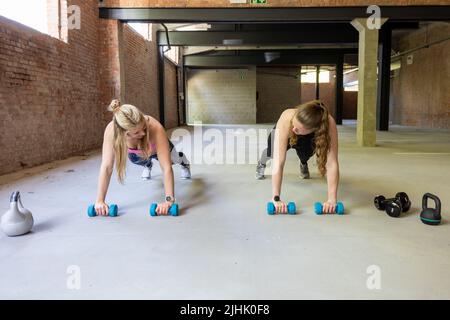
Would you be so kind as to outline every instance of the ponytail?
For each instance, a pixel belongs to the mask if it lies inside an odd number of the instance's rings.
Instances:
[[[314,137],[315,147],[315,151],[319,172],[323,178],[326,174],[326,170],[327,156],[330,149],[329,123],[328,116],[329,118],[329,113],[326,107],[321,103],[319,105],[322,110],[322,114],[319,126],[315,133],[315,139]]]

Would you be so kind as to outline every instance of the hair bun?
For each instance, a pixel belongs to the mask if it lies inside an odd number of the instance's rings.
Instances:
[[[119,110],[121,105],[120,106],[120,101],[116,99],[113,99],[108,108],[108,110],[114,113],[118,111]]]

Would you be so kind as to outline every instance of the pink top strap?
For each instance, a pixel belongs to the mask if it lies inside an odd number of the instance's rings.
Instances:
[[[142,153],[142,150],[135,148],[128,148],[128,153],[131,153],[139,155]],[[156,144],[152,144],[154,143],[150,144],[149,145],[152,151],[156,151]]]

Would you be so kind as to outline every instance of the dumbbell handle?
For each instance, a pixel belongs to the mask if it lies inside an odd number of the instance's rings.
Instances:
[[[168,215],[174,216],[178,216],[178,212],[179,208],[177,203],[173,203],[169,208]],[[158,206],[158,204],[156,203],[152,203],[150,207],[150,215],[153,216],[157,216],[156,210]]]
[[[335,208],[334,213],[340,214],[344,214],[344,206],[342,202],[337,202]],[[316,214],[322,214],[323,212],[323,204],[320,202],[316,202],[315,205],[314,204]]]
[[[380,207],[379,209],[383,210],[383,208],[385,208],[387,204],[391,203],[395,201],[398,201],[400,204],[401,206],[401,201],[399,197],[395,197],[397,198],[390,198],[379,201],[379,205]],[[402,210],[404,209],[402,208],[401,208]]]
[[[381,203],[386,204],[384,203],[392,202],[398,200],[400,200],[400,197],[395,197],[397,198],[390,198],[382,200]]]
[[[286,204],[286,212],[281,212],[279,213],[296,214],[296,207],[295,202],[290,202]],[[268,202],[267,205],[267,213],[271,215],[275,214],[276,212],[276,208],[273,202]]]

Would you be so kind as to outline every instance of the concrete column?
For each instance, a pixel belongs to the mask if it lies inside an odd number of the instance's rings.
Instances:
[[[359,88],[358,93],[357,122],[357,142],[359,146],[373,147],[376,143],[376,115],[377,93],[378,82],[377,81],[377,66],[379,29],[369,29],[367,22],[367,18],[357,18],[350,23],[359,31],[359,49],[358,84]],[[388,20],[383,17],[380,22],[380,27]]]

